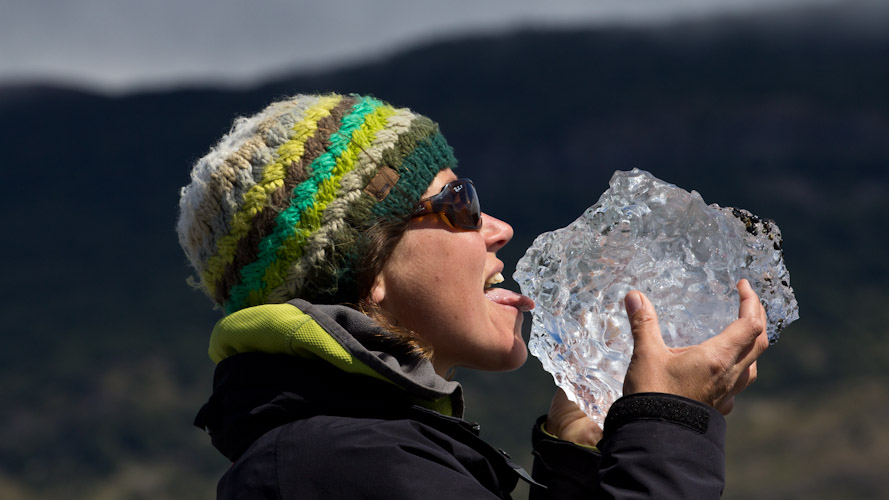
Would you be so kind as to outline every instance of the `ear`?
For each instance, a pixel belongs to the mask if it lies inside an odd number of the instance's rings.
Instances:
[[[380,306],[381,306],[386,297],[386,292],[385,279],[382,272],[375,277],[374,282],[371,288],[370,293],[370,298],[372,302]]]

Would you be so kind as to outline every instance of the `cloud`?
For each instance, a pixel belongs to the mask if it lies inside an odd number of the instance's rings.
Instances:
[[[554,26],[620,23],[655,23],[689,17],[761,10],[781,6],[838,4],[843,0],[595,0],[449,0],[336,0],[316,1],[258,0],[250,3],[239,0],[151,0],[0,0],[0,82],[27,79],[56,79],[114,90],[174,85],[186,82],[249,83],[272,73],[330,66],[368,57],[378,56],[421,41],[463,34],[504,30],[520,26]]]

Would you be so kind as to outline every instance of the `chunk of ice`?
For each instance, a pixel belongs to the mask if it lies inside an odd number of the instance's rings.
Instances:
[[[696,191],[688,192],[637,168],[629,172],[616,172],[599,201],[567,227],[539,235],[518,264],[514,277],[524,293],[535,300],[529,348],[564,391],[594,420],[601,424],[609,407],[622,393],[623,381],[634,346],[622,299],[630,290],[641,290],[656,307],[663,336],[668,347],[695,345],[719,333],[738,317],[737,281],[746,277],[761,299],[768,316],[768,337],[774,344],[782,329],[798,318],[798,306],[783,259],[781,232],[775,222],[757,217],[746,210],[706,204]]]

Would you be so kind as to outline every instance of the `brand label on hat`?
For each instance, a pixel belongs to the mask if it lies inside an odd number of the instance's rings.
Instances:
[[[383,201],[387,196],[399,179],[399,174],[394,170],[387,166],[383,166],[373,179],[367,185],[363,191],[372,196],[379,202]]]

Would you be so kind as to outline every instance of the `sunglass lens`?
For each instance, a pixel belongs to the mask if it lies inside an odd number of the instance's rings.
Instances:
[[[480,226],[480,207],[477,194],[472,184],[468,183],[462,185],[460,191],[454,194],[454,202],[450,207],[449,213],[452,224],[456,227],[467,229],[478,229]]]

